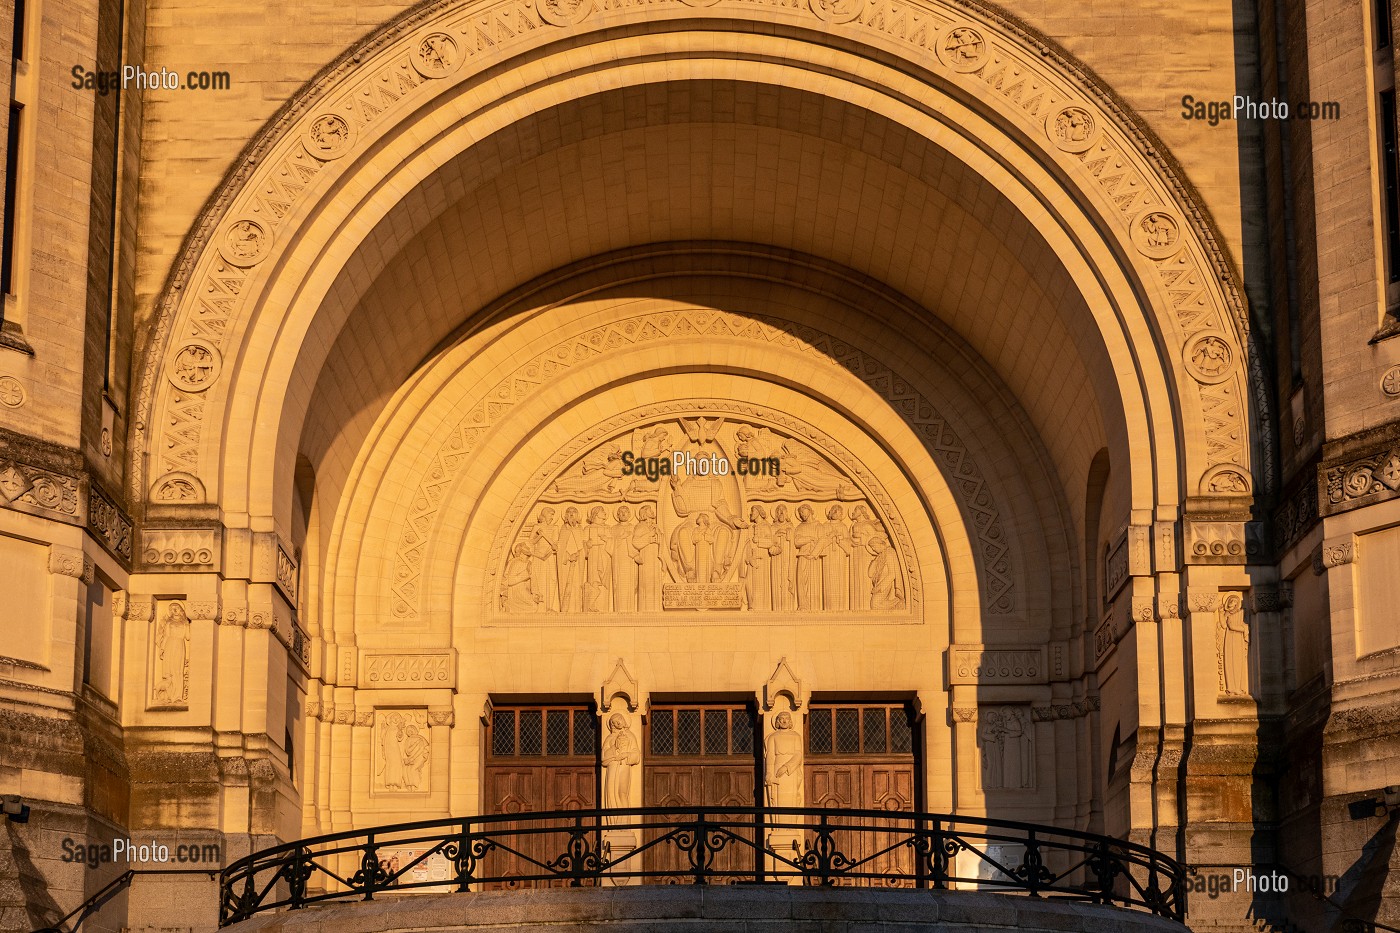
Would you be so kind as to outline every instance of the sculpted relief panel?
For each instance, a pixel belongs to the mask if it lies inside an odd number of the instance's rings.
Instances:
[[[758,416],[783,417],[753,408],[743,413],[679,402],[672,412],[639,415],[603,429],[586,453],[562,457],[563,469],[546,470],[518,505],[496,545],[497,584],[488,588],[491,611],[510,617],[723,610],[751,613],[908,613],[918,602],[905,530],[891,518],[891,503],[853,459],[810,431],[799,440],[797,424],[764,423]]]

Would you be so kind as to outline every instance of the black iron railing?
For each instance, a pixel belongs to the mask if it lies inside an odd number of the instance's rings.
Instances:
[[[1001,891],[1142,909],[1180,921],[1186,912],[1185,868],[1150,848],[1110,837],[1010,821],[934,814],[863,810],[713,807],[559,811],[423,821],[321,836],[263,850],[229,865],[221,879],[221,925],[229,925],[262,911],[415,890],[464,891],[509,887],[654,883],[791,883]]]

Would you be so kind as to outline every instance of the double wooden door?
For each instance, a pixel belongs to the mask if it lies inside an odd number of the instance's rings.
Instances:
[[[494,708],[488,723],[485,783],[488,814],[523,814],[505,825],[511,831],[498,839],[499,846],[487,855],[482,871],[494,877],[523,877],[544,872],[539,863],[546,863],[563,853],[568,836],[560,832],[542,832],[555,824],[529,819],[526,814],[560,810],[594,809],[597,805],[598,742],[596,713],[584,706]],[[540,882],[507,880],[492,887],[534,887]]]
[[[807,719],[807,755],[804,768],[806,805],[812,807],[910,812],[918,808],[913,710],[902,704],[853,704],[813,704]],[[902,842],[908,821],[861,819],[862,831],[839,831],[834,834],[840,852],[861,863],[861,870],[881,873],[882,879],[876,883],[891,886],[913,886],[914,855]]]

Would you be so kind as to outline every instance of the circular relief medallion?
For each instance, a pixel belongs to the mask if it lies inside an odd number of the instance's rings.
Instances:
[[[548,23],[558,26],[571,26],[585,19],[593,10],[593,0],[537,0],[536,4],[537,10],[542,18]]]
[[[174,386],[186,392],[203,392],[218,378],[221,364],[219,353],[213,345],[201,340],[191,340],[186,343],[173,355],[167,368],[169,379]]]
[[[312,122],[305,135],[305,145],[309,152],[318,159],[327,160],[338,158],[351,148],[354,142],[355,134],[353,126],[344,118],[337,114],[330,113],[319,116]]]
[[[1393,398],[1400,397],[1400,365],[1390,367],[1383,376],[1381,382],[1381,388],[1385,395]]]
[[[1131,222],[1130,235],[1134,244],[1144,255],[1154,259],[1165,259],[1176,253],[1180,245],[1180,229],[1178,221],[1169,213],[1157,209],[1142,213]]]
[[[982,34],[976,29],[966,26],[952,28],[939,42],[937,48],[938,57],[948,67],[959,72],[971,72],[981,67],[987,56],[987,44]]]
[[[14,377],[6,375],[0,378],[0,404],[8,408],[17,408],[24,404],[26,398],[26,394],[20,381]]]
[[[858,17],[864,8],[864,0],[809,0],[809,5],[813,13],[824,21],[838,24],[850,22]]]
[[[220,252],[228,262],[236,266],[245,267],[253,265],[265,258],[270,246],[270,236],[261,224],[253,220],[241,219],[228,226]]]
[[[1227,466],[1217,466],[1208,471],[1201,485],[1203,493],[1214,495],[1247,495],[1252,491],[1249,479],[1243,471]]]
[[[433,32],[426,35],[420,40],[411,57],[414,68],[426,78],[441,78],[455,70],[461,60],[456,41],[445,32]]]
[[[1047,117],[1046,130],[1053,143],[1061,150],[1072,153],[1084,152],[1093,146],[1098,137],[1098,127],[1091,113],[1083,107],[1072,105],[1063,108]]]
[[[1230,345],[1223,334],[1213,331],[1207,331],[1199,334],[1187,342],[1183,352],[1184,363],[1189,372],[1197,381],[1208,384],[1219,383],[1230,377],[1232,370],[1233,356]]]

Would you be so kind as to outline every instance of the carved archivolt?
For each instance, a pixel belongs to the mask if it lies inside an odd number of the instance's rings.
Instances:
[[[1249,330],[1244,304],[1228,259],[1177,171],[1135,120],[1074,61],[995,9],[943,0],[762,0],[661,0],[633,7],[618,0],[523,3],[518,0],[462,0],[420,6],[387,25],[312,81],[264,130],[200,216],[163,294],[138,388],[135,445],[151,459],[133,464],[133,484],[143,494],[148,473],[200,472],[199,450],[206,391],[216,382],[251,293],[247,277],[289,238],[284,219],[321,192],[384,132],[451,86],[527,46],[550,40],[560,30],[581,32],[630,14],[638,18],[707,14],[800,22],[811,28],[902,46],[912,61],[1000,108],[1001,114],[1062,159],[1085,191],[1096,191],[1116,216],[1119,236],[1157,273],[1181,336],[1184,367],[1197,383],[1206,420],[1207,464],[1248,464],[1243,346],[1237,335]],[[1253,405],[1268,404],[1257,391]]]
[[[549,618],[710,609],[807,614],[907,613],[918,609],[921,598],[910,537],[890,498],[867,469],[823,434],[787,415],[758,407],[706,399],[655,405],[614,418],[568,446],[521,492],[495,542],[490,562],[496,581],[486,587],[487,615]]]
[[[466,459],[491,426],[518,404],[571,367],[609,351],[682,336],[711,335],[717,338],[750,340],[799,352],[855,375],[881,395],[923,440],[940,467],[975,536],[984,586],[983,609],[992,614],[1007,614],[1017,608],[1011,547],[989,487],[967,446],[930,401],[883,361],[819,330],[774,318],[732,314],[705,308],[654,312],[592,328],[537,355],[492,387],[447,436],[411,500],[411,510],[398,532],[390,608],[397,619],[417,619],[423,564],[434,518]],[[893,529],[907,568],[912,565],[897,529]],[[773,413],[753,415],[776,424]],[[499,553],[489,566],[499,567],[505,556]],[[675,408],[674,415],[689,414],[682,408]],[[917,591],[910,596],[911,606],[918,598]]]

